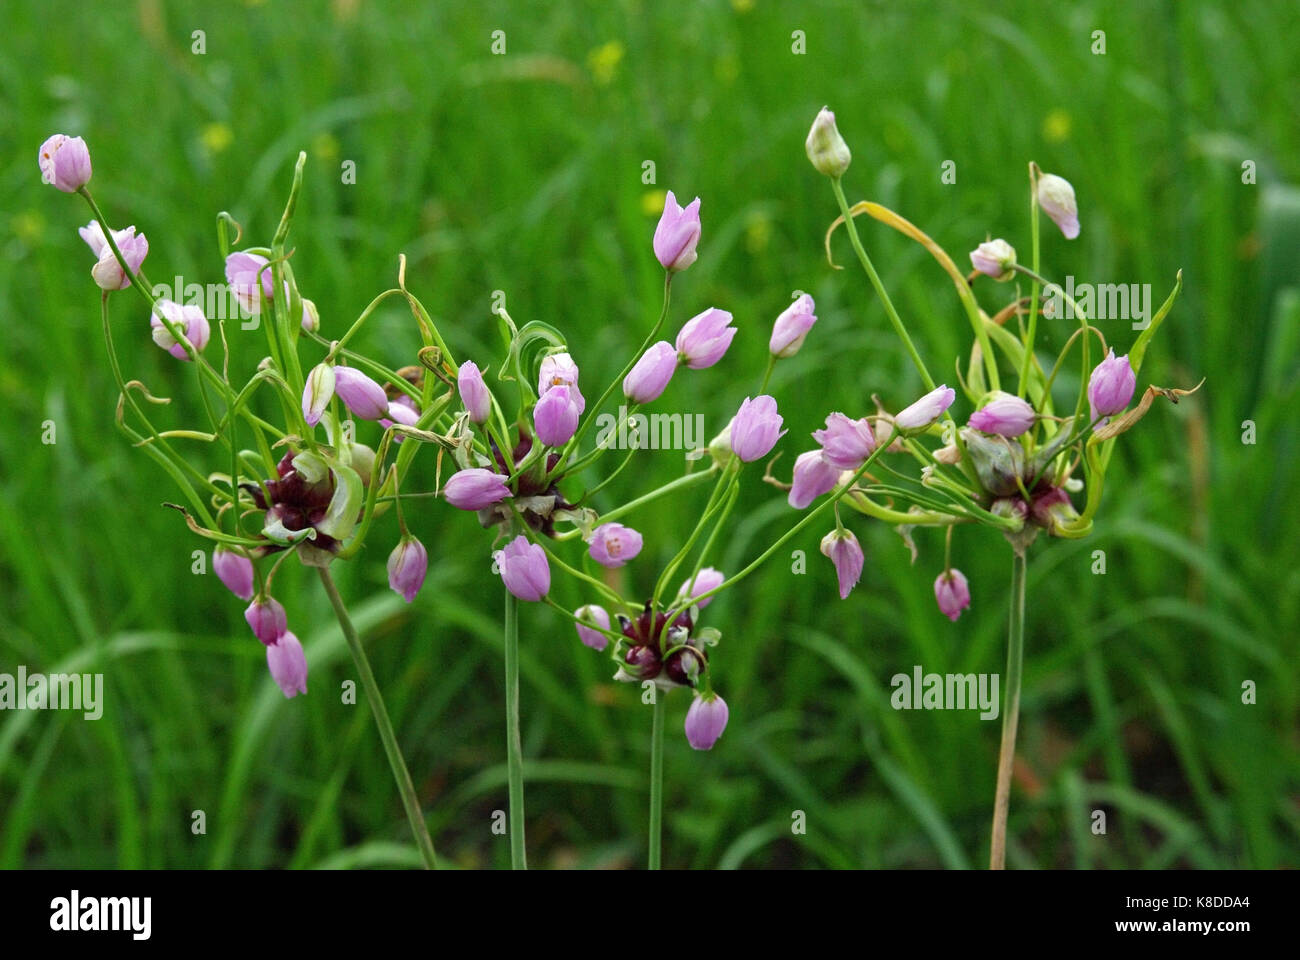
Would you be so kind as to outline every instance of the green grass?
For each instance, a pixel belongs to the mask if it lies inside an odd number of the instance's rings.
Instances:
[[[1041,3],[961,4],[600,3],[583,10],[507,4],[287,4],[130,3],[93,14],[72,0],[11,0],[0,45],[0,313],[0,670],[102,670],[108,704],[99,722],[57,712],[0,714],[0,867],[411,866],[414,851],[368,710],[339,703],[352,666],[316,578],[290,565],[276,582],[311,662],[310,696],[284,701],[232,597],[190,567],[199,542],[161,501],[179,499],[165,474],[118,435],[79,201],[40,185],[34,155],[49,132],[83,133],[93,150],[95,195],[112,221],[148,232],[150,277],[221,281],[214,216],[229,209],[254,244],[270,242],[299,148],[310,154],[293,236],[297,280],[335,336],[396,276],[397,255],[455,351],[484,360],[497,343],[491,296],[502,289],[515,321],[544,320],[566,331],[589,397],[611,379],[657,315],[661,274],[649,251],[651,190],[703,197],[701,259],[675,284],[670,329],[711,304],[733,310],[742,334],[718,368],[674,380],[662,409],[704,413],[712,432],[759,382],[770,322],[798,288],[815,295],[820,321],[799,356],[780,364],[772,384],[790,429],[785,467],[829,409],[909,402],[920,384],[840,232],[833,273],[820,248],[836,204],[801,146],[815,110],[830,103],[855,156],[845,184],[851,200],[875,198],[917,223],[959,259],[988,233],[1028,250],[1025,167],[1030,159],[1075,183],[1084,233],[1072,244],[1044,223],[1043,271],[1088,282],[1150,282],[1158,305],[1182,268],[1186,290],[1148,355],[1142,382],[1205,388],[1175,408],[1163,403],[1119,442],[1096,532],[1086,542],[1040,541],[1031,552],[1020,775],[1013,789],[1008,864],[1018,867],[1279,867],[1300,863],[1297,513],[1300,187],[1300,23],[1290,3],[1084,3],[1050,14]],[[942,535],[921,530],[915,567],[893,531],[854,517],[869,563],[859,590],[841,603],[814,531],[791,543],[809,554],[805,576],[784,555],[707,610],[724,637],[713,664],[733,720],[711,754],[689,751],[680,732],[687,696],[668,701],[664,864],[677,867],[978,867],[986,858],[999,730],[967,713],[894,712],[888,678],[898,671],[1002,671],[1009,551],[990,531],[958,530],[953,559],[971,578],[973,608],[954,626],[936,612],[930,586],[942,563]],[[499,584],[488,572],[490,533],[427,500],[406,515],[432,556],[429,584],[409,608],[387,590],[382,563],[397,526],[385,517],[366,555],[335,573],[356,614],[443,860],[463,868],[508,866],[508,839],[491,833],[492,811],[506,807]],[[636,866],[644,861],[650,714],[549,609],[527,607],[520,618],[530,861],[537,866]],[[947,380],[970,332],[948,280],[919,248],[864,217],[863,239],[932,370]],[[156,415],[168,425],[201,421],[191,373],[153,347],[137,297],[113,296],[113,322],[126,371],[174,402]],[[636,513],[648,549],[621,574],[627,594],[648,593],[706,492]],[[776,490],[747,481],[719,567],[737,570],[790,522]],[[392,365],[411,362],[419,339],[404,307],[392,302],[368,325],[358,344]],[[652,453],[602,495],[604,508],[681,470],[678,454]],[[233,369],[251,369],[264,350],[261,334],[231,333]],[[1039,349],[1053,355],[1071,330],[1042,321]],[[1120,321],[1102,329],[1123,353],[1135,335]],[[589,598],[558,577],[556,599],[573,608]],[[1091,835],[1089,811],[1107,810],[1108,835]],[[432,456],[424,452],[414,474],[432,488]],[[191,54],[192,31],[206,30],[206,54]],[[790,834],[794,810],[807,814],[807,834]],[[807,54],[792,54],[792,30],[806,32]],[[356,161],[356,185],[341,184],[343,161]],[[207,813],[207,835],[189,832],[197,809]],[[1106,575],[1091,574],[1094,550],[1106,551]],[[1257,704],[1241,704],[1243,681],[1257,684]],[[1106,30],[1106,55],[1090,53],[1096,29]],[[657,184],[642,184],[643,161],[655,161]],[[508,54],[488,52],[499,28]],[[1061,396],[1078,388],[1067,364]]]

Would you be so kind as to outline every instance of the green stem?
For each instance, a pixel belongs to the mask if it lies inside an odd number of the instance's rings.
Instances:
[[[1037,198],[1036,164],[1031,163],[1030,168],[1032,269],[1030,299],[1030,313],[1025,345],[1017,392],[1019,397],[1023,399],[1027,394],[1035,341],[1038,313],[1040,254],[1039,210]]]
[[[1006,827],[1019,712],[1024,643],[1024,627],[1026,560],[1023,551],[1016,551],[1013,562],[1006,679],[1006,701],[1004,711],[997,775],[991,842],[990,869],[1000,870],[1005,868]]]
[[[651,750],[649,831],[649,847],[648,868],[652,870],[660,870],[662,847],[663,773],[663,751],[666,691],[656,689],[653,710]]]
[[[885,310],[897,334],[902,341],[928,390],[935,390],[936,384],[928,371],[861,242],[839,178],[834,178],[831,182],[838,203],[842,213],[852,246],[863,268],[881,300]]]
[[[692,485],[712,476],[715,467],[711,467],[705,470],[687,474],[605,513],[600,515],[600,522],[605,523],[630,513],[637,508],[675,491]]]
[[[437,869],[435,851],[410,775],[402,756],[379,688],[360,640],[342,599],[327,567],[319,567],[319,575],[351,652],[366,697],[370,704],[382,743],[424,866],[428,869]]]
[[[509,826],[512,869],[527,870],[525,838],[524,792],[519,714],[518,606],[518,599],[506,590],[504,646],[506,689],[507,765],[509,806]]]

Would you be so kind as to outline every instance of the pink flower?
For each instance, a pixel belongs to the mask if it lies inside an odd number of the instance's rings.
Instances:
[[[575,615],[580,620],[597,625],[604,629],[609,629],[610,625],[609,613],[601,606],[588,604],[575,611]],[[606,634],[579,623],[575,623],[578,636],[583,644],[598,651],[606,650],[609,640]]]
[[[841,599],[846,599],[855,585],[859,582],[864,565],[864,553],[855,535],[847,529],[840,529],[827,534],[820,543],[820,551],[832,561],[836,570]]]
[[[1016,253],[1013,247],[1002,238],[981,243],[970,255],[972,266],[976,271],[998,280],[1009,280],[1013,275],[1016,262]]]
[[[585,411],[585,399],[578,388],[579,368],[567,352],[544,356],[540,366],[538,393],[540,399],[552,388],[562,386],[569,388],[570,399],[575,403],[579,416]]]
[[[269,260],[262,255],[236,251],[227,257],[225,269],[228,284],[245,311],[252,315],[260,314],[263,293],[269,302],[273,300],[274,291],[271,268],[267,266]],[[315,330],[319,325],[319,318],[311,301],[303,299],[301,325],[304,330]],[[288,281],[283,281],[286,304],[290,295]]]
[[[530,543],[526,535],[519,535],[502,550],[495,553],[494,557],[501,575],[509,592],[519,599],[531,602],[540,601],[549,590],[550,584],[549,564],[544,550],[540,545]]]
[[[818,318],[814,314],[815,305],[812,296],[803,294],[781,313],[775,321],[769,343],[769,350],[772,355],[781,358],[788,358],[797,354],[801,348],[808,333]]]
[[[691,747],[697,750],[710,750],[725,730],[729,717],[728,707],[721,697],[713,693],[705,695],[697,693],[687,713],[685,724],[686,737]]]
[[[1107,356],[1092,372],[1088,386],[1088,394],[1093,424],[1103,417],[1108,417],[1122,412],[1131,401],[1136,385],[1136,375],[1132,369],[1127,355],[1116,358],[1112,347]]]
[[[286,613],[282,605],[272,597],[258,597],[246,608],[245,618],[256,637],[266,645],[274,644],[286,633],[287,627]]]
[[[403,394],[387,404],[386,416],[377,421],[382,428],[387,429],[396,423],[408,426],[415,426],[418,422],[420,414],[415,402],[409,395]],[[404,438],[398,433],[395,439],[400,443]]]
[[[142,234],[137,234],[134,226],[112,231],[112,237],[131,271],[130,276],[123,271],[106,239],[102,228],[98,221],[92,220],[87,226],[79,229],[79,233],[97,259],[97,263],[92,268],[92,278],[101,289],[110,291],[124,289],[131,285],[131,276],[138,272],[149,250],[147,238]]]
[[[1021,398],[999,391],[979,410],[970,417],[968,423],[971,427],[986,433],[995,434],[1010,438],[1019,437],[1033,426],[1036,416],[1033,407]]]
[[[460,366],[458,373],[458,389],[461,400],[469,414],[470,420],[478,425],[487,421],[491,413],[491,397],[478,366],[471,361],[467,361]]]
[[[444,484],[443,491],[448,502],[459,509],[468,510],[481,510],[511,496],[510,490],[504,485],[508,477],[484,468],[468,468],[457,472]]]
[[[1076,199],[1074,189],[1068,181],[1054,174],[1042,174],[1038,177],[1036,194],[1038,205],[1061,230],[1066,239],[1075,239],[1080,232]]]
[[[751,462],[766,455],[784,433],[781,429],[783,419],[778,412],[776,401],[769,395],[761,395],[753,399],[746,397],[730,425],[730,440],[732,451],[744,462]]]
[[[365,374],[355,368],[340,366],[335,366],[335,393],[354,415],[365,420],[377,421],[383,419],[388,412],[389,400],[382,386]]]
[[[733,318],[731,313],[715,308],[710,308],[685,322],[676,339],[676,349],[680,361],[692,369],[704,369],[717,363],[727,351],[736,333],[736,328],[730,326]]]
[[[285,632],[277,642],[266,648],[268,668],[275,683],[280,687],[286,698],[291,698],[298,693],[307,694],[307,666],[301,643],[292,632]]]
[[[589,554],[598,563],[607,568],[619,568],[639,554],[643,545],[642,535],[635,530],[616,523],[610,522],[599,526],[593,531],[589,546]]]
[[[871,425],[865,418],[854,420],[839,412],[833,412],[826,419],[826,429],[814,431],[811,436],[822,446],[824,459],[831,465],[841,470],[858,470],[874,450],[876,445]]]
[[[74,194],[90,180],[93,171],[87,146],[81,137],[69,137],[63,134],[55,134],[42,143],[38,153],[38,162],[43,182],[54,186],[61,191]]]
[[[426,549],[417,538],[409,535],[403,537],[387,559],[387,570],[390,587],[410,603],[421,587],[426,577],[428,561]]]
[[[700,198],[695,198],[685,209],[679,205],[673,192],[667,191],[664,209],[654,234],[653,245],[656,256],[666,271],[673,272],[684,270],[697,259],[696,249],[701,235]]]
[[[970,605],[970,594],[967,579],[959,570],[953,568],[937,576],[934,585],[934,591],[937,603],[942,613],[955,623],[962,611]]]
[[[251,600],[254,588],[254,568],[250,558],[220,544],[213,549],[213,569],[226,588],[236,596],[244,600]]]
[[[566,444],[573,436],[579,423],[579,413],[577,405],[573,399],[569,387],[561,385],[553,387],[545,392],[534,408],[534,424],[537,437],[544,446],[558,447]]]
[[[210,338],[210,326],[201,309],[196,305],[181,305],[166,299],[158,299],[157,308],[175,325],[179,327],[196,352],[202,352]],[[154,342],[172,356],[183,361],[189,361],[190,357],[184,347],[173,336],[159,316],[151,314],[151,332]]]
[[[320,420],[334,394],[336,381],[333,365],[322,362],[312,369],[305,382],[302,400],[302,410],[306,423],[310,426],[315,426]]]
[[[821,450],[813,450],[801,454],[796,460],[793,471],[792,484],[788,498],[789,505],[796,509],[804,509],[818,497],[834,489],[838,482],[841,470],[829,463]]]
[[[953,402],[955,398],[955,391],[945,385],[941,385],[918,400],[895,416],[894,423],[901,430],[913,430],[927,427],[937,421]]]
[[[692,603],[698,603],[698,608],[702,610],[714,601],[712,596],[699,601],[698,598],[718,588],[725,580],[725,575],[720,571],[711,567],[706,567],[698,571],[693,580],[689,580],[682,584],[677,594],[678,601],[682,601],[688,597]]]
[[[626,396],[636,404],[650,403],[661,395],[670,381],[677,366],[677,351],[674,346],[666,341],[659,341],[648,348],[623,381],[623,389]]]

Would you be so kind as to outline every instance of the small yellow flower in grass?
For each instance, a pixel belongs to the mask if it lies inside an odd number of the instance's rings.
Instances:
[[[626,50],[620,41],[611,41],[591,50],[587,59],[588,67],[591,72],[596,83],[602,86],[609,85],[614,79]]]
[[[661,189],[650,189],[643,194],[641,200],[641,208],[644,215],[648,217],[657,217],[662,213],[666,198],[666,191]]]
[[[321,132],[314,137],[311,143],[310,153],[312,157],[326,164],[332,165],[339,158],[340,146],[338,141],[330,132]]]
[[[1048,112],[1043,121],[1043,135],[1045,140],[1050,143],[1059,143],[1069,139],[1072,129],[1072,119],[1069,113],[1062,109],[1056,108]]]
[[[233,142],[234,136],[232,128],[227,124],[220,122],[213,122],[204,126],[201,135],[202,144],[210,154],[218,154],[229,148]]]

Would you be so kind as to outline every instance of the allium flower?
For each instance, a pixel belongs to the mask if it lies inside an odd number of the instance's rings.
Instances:
[[[245,610],[245,619],[256,637],[265,644],[270,645],[275,644],[287,631],[287,620],[286,613],[282,605],[270,596],[256,598]]]
[[[643,545],[643,539],[640,533],[619,523],[612,522],[600,525],[593,531],[589,546],[590,556],[598,563],[607,568],[619,568],[639,554]]]
[[[158,299],[157,308],[175,325],[179,327],[197,352],[202,352],[210,338],[210,326],[200,307],[196,305],[181,305],[166,299]],[[184,347],[174,338],[161,318],[152,313],[151,318],[151,332],[154,342],[172,356],[183,361],[189,361],[190,357]]]
[[[470,420],[478,425],[487,421],[491,413],[491,398],[480,371],[476,364],[471,361],[467,361],[460,366],[458,373],[458,387],[460,398],[469,414]]]
[[[703,567],[695,576],[693,580],[688,580],[682,584],[677,593],[677,600],[685,600],[688,596],[692,603],[697,603],[701,611],[713,602],[714,597],[710,596],[702,600],[696,599],[718,587],[727,579],[722,572],[712,567]]]
[[[254,589],[254,568],[250,558],[220,544],[213,549],[213,570],[228,590],[241,599],[251,600]]]
[[[418,592],[426,577],[428,563],[427,550],[415,536],[405,535],[399,542],[388,558],[387,568],[390,587],[410,603]]]
[[[1059,228],[1067,239],[1074,239],[1080,234],[1080,228],[1077,212],[1077,204],[1074,189],[1068,181],[1054,174],[1040,174],[1037,183],[1037,201],[1040,207]]]
[[[226,278],[239,303],[251,315],[260,315],[262,292],[269,302],[273,299],[274,291],[271,268],[267,267],[268,259],[258,254],[235,252],[228,256],[225,265]],[[304,298],[301,325],[304,330],[315,330],[319,325],[319,317],[314,304]],[[288,281],[283,282],[286,303],[289,298]],[[259,278],[261,290],[259,294]]]
[[[725,701],[715,693],[697,694],[687,713],[685,721],[685,733],[690,746],[697,750],[709,750],[722,735],[728,722],[729,712]]]
[[[730,439],[733,452],[744,462],[751,462],[765,456],[784,433],[781,429],[783,419],[778,412],[776,401],[769,395],[761,395],[752,399],[747,397],[742,403],[730,426]]]
[[[1014,274],[1014,267],[1016,263],[1016,253],[1013,247],[1002,238],[981,243],[970,255],[972,266],[976,271],[998,280],[1009,280]]]
[[[545,446],[557,447],[566,444],[573,436],[579,423],[579,412],[569,387],[561,385],[548,389],[534,407],[534,424],[537,438]]]
[[[1091,373],[1088,388],[1088,396],[1093,424],[1101,418],[1114,415],[1123,411],[1131,401],[1136,385],[1136,375],[1132,369],[1127,355],[1116,358],[1112,347],[1107,356]]]
[[[841,470],[858,470],[875,449],[875,438],[870,422],[864,418],[855,420],[840,412],[833,412],[826,419],[826,429],[814,431],[811,436],[823,447],[823,456],[829,464]]]
[[[989,401],[969,418],[968,424],[974,429],[1011,438],[1020,436],[1033,426],[1036,416],[1033,407],[1023,399],[997,390]]]
[[[820,551],[832,561],[836,570],[841,599],[846,599],[853,588],[859,581],[864,565],[864,553],[855,535],[849,530],[843,528],[826,534],[820,544]]]
[[[311,370],[306,380],[302,400],[302,411],[307,424],[312,427],[318,423],[334,394],[336,379],[333,365],[322,362]]]
[[[389,400],[382,386],[361,371],[351,367],[337,366],[335,370],[335,393],[354,415],[362,419],[376,421],[384,418],[388,412]]]
[[[131,276],[123,271],[106,239],[102,228],[98,221],[92,220],[87,226],[79,229],[79,233],[97,259],[97,263],[92,268],[92,278],[101,289],[110,291],[124,289],[131,285]],[[133,225],[121,230],[113,230],[112,236],[133,275],[138,272],[149,250],[147,238],[142,234],[137,234]]]
[[[821,450],[813,450],[801,454],[796,460],[793,470],[792,484],[788,498],[789,505],[796,509],[804,509],[818,497],[834,489],[838,482],[841,470],[829,463]]]
[[[588,623],[594,624],[604,629],[610,629],[610,618],[608,612],[601,606],[588,604],[575,611],[575,616]],[[583,644],[598,651],[605,650],[610,639],[606,634],[579,623],[575,623],[578,636]]]
[[[692,369],[704,369],[717,363],[727,351],[736,333],[736,328],[730,326],[733,318],[731,313],[717,308],[710,308],[685,322],[676,339],[676,347],[679,360]]]
[[[666,271],[673,272],[684,270],[697,260],[696,248],[701,237],[700,200],[697,196],[685,209],[679,205],[672,190],[666,193],[665,206],[653,236],[653,247],[657,258]]]
[[[937,421],[953,402],[955,398],[955,391],[945,385],[941,385],[899,413],[894,418],[895,425],[901,430],[911,430],[927,427]]]
[[[459,509],[468,510],[480,510],[511,496],[511,491],[504,485],[509,476],[483,468],[468,468],[457,472],[444,484],[443,491],[448,502]]]
[[[635,403],[642,404],[651,402],[659,397],[665,390],[673,375],[677,365],[677,351],[674,346],[666,341],[659,341],[648,348],[623,381],[623,389],[626,396]]]
[[[832,178],[840,178],[851,164],[851,152],[837,129],[834,113],[824,106],[816,117],[805,142],[807,156],[817,171]]]
[[[87,145],[81,137],[69,137],[63,134],[55,134],[42,143],[37,156],[43,182],[54,186],[62,192],[75,193],[91,179],[92,167]]]
[[[788,358],[797,354],[801,348],[808,333],[817,320],[813,298],[807,294],[803,294],[781,313],[775,321],[769,343],[769,350],[772,355],[781,358]]]
[[[493,554],[501,575],[509,592],[519,599],[531,602],[540,601],[550,589],[550,575],[549,564],[544,550],[540,545],[530,543],[527,536],[520,534],[503,549]]]
[[[564,386],[569,388],[570,399],[575,403],[579,416],[585,411],[585,399],[578,388],[579,368],[567,352],[544,356],[540,366],[538,393],[539,398],[555,387]]]
[[[413,426],[418,422],[420,415],[416,402],[408,394],[403,394],[387,404],[387,415],[378,421],[382,428],[387,429],[396,423],[408,426]],[[402,442],[404,438],[400,434],[395,437],[398,443]]]
[[[953,568],[937,576],[934,585],[934,592],[940,611],[955,623],[963,610],[970,606],[970,594],[967,580],[960,570]]]
[[[291,698],[298,693],[307,694],[307,666],[301,643],[293,632],[285,632],[277,642],[267,647],[267,661],[269,670],[273,679],[287,698]]]

